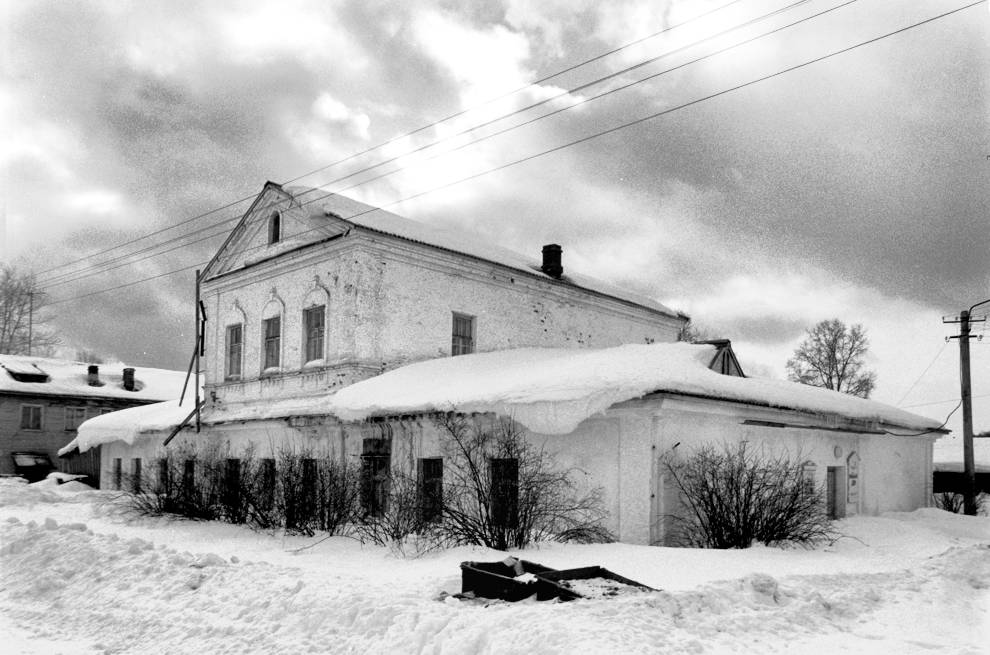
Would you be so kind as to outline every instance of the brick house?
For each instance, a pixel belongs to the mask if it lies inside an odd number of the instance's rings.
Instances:
[[[17,468],[13,453],[22,453],[42,456],[62,470],[89,474],[99,482],[98,453],[71,459],[59,459],[56,452],[74,436],[79,425],[87,419],[110,412],[178,397],[185,377],[183,372],[148,369],[121,368],[108,371],[107,367],[65,360],[24,356],[0,355],[0,474],[14,473]],[[23,455],[21,465],[27,464],[28,455]]]

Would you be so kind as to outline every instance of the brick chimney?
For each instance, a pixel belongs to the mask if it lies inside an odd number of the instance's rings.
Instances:
[[[135,381],[134,377],[135,369],[133,368],[123,368],[123,388],[128,391],[135,391]]]
[[[99,377],[99,368],[96,364],[92,364],[88,366],[87,374],[88,372],[88,386],[102,386]]]
[[[561,258],[562,250],[560,245],[554,244],[543,245],[542,251],[543,261],[541,268],[542,272],[553,278],[558,279],[562,276],[563,270],[561,262]]]

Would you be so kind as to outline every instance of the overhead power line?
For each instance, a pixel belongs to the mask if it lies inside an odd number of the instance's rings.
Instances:
[[[474,111],[597,61],[714,14],[736,4],[742,0],[731,1],[691,18],[620,46],[538,79],[530,83],[434,121],[428,124],[409,131],[378,144],[292,178],[283,184],[290,184],[375,151]],[[253,199],[257,194],[250,194],[221,206],[196,215],[173,225],[143,235],[134,239],[72,261],[36,273],[40,276],[104,254],[212,215],[216,213]]]
[[[414,149],[317,186],[328,186],[428,149],[445,142],[558,99],[627,73],[671,55],[765,20],[801,5],[806,4],[809,0],[799,0],[793,3],[664,53],[532,104],[515,110]],[[815,14],[667,69],[578,101],[572,104],[478,138],[446,151],[434,154],[424,161],[429,161],[517,129],[669,73],[821,16],[853,3],[858,0],[847,0],[840,4]],[[210,228],[204,228],[133,253],[126,253],[116,258],[94,264],[90,267],[57,276],[46,283],[51,286],[71,282],[115,269],[123,265],[110,266],[101,271],[96,269],[159,247]],[[334,192],[338,193],[349,190],[408,169],[412,165],[406,165],[357,182]],[[137,263],[178,249],[172,248],[128,263]],[[218,235],[212,234],[202,239],[190,242],[190,246]],[[240,217],[233,217],[222,223],[229,223]],[[299,178],[283,183],[289,184]]]
[[[427,189],[355,215],[351,218],[392,206],[467,182],[562,150],[663,116],[775,78],[793,71],[798,70],[925,25],[981,4],[987,0],[978,0],[881,35],[754,79],[730,87],[643,117],[510,162]],[[136,284],[205,265],[206,261],[141,280],[91,293],[79,297],[86,297]],[[304,201],[304,205],[321,200],[333,194],[326,194],[320,198]],[[51,304],[67,302],[76,298],[57,300]]]

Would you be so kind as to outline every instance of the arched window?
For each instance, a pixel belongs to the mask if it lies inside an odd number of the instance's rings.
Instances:
[[[270,216],[268,228],[268,241],[269,245],[274,244],[279,242],[281,238],[281,215],[279,212],[275,212]]]

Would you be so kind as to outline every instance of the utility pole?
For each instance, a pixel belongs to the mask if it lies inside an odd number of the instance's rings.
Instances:
[[[972,305],[968,310],[963,310],[957,318],[943,319],[943,323],[960,323],[960,334],[950,337],[959,339],[960,353],[960,374],[963,429],[964,485],[964,511],[966,515],[977,515],[975,463],[973,439],[971,378],[970,373],[970,358],[969,341],[971,337],[971,322],[985,322],[985,316],[975,318],[970,315],[975,307],[990,302],[989,300]]]
[[[28,356],[31,356],[32,352],[33,330],[33,300],[34,292],[30,291],[28,294],[29,298],[29,331],[27,349]]]

